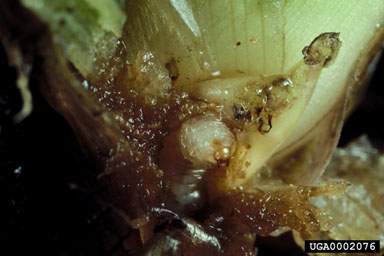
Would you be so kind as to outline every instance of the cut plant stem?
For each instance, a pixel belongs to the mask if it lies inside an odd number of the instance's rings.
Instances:
[[[284,76],[291,81],[290,85],[279,84],[275,85],[266,84],[265,90],[269,90],[262,111],[266,111],[270,120],[270,131],[264,134],[258,130],[257,125],[250,125],[245,132],[239,134],[238,148],[231,160],[227,174],[226,185],[236,186],[242,184],[258,171],[278,148],[295,126],[305,109],[305,108],[311,97],[322,69],[328,65],[336,57],[341,44],[337,33],[324,33],[317,37],[311,44],[303,50],[304,58]],[[275,102],[281,102],[282,97],[287,104],[280,103],[276,107]]]
[[[228,78],[216,79],[206,81],[183,88],[193,97],[209,102],[213,102],[219,105],[223,105],[223,115],[228,122],[241,123],[236,127],[240,130],[236,133],[237,143],[237,149],[231,159],[227,172],[226,185],[231,186],[236,186],[245,182],[262,167],[293,129],[300,118],[313,92],[322,69],[335,60],[341,45],[338,33],[323,33],[314,39],[312,43],[303,49],[304,58],[285,74],[269,76]]]

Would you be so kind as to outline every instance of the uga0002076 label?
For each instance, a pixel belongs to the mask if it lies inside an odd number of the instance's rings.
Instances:
[[[339,253],[375,253],[380,252],[380,240],[305,240],[305,252],[324,253],[336,252]]]

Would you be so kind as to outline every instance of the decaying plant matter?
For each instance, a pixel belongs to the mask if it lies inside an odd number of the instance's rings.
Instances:
[[[384,3],[380,0],[362,4],[358,1],[334,1],[314,2],[269,0],[252,2],[212,1],[90,1],[70,1],[22,0],[23,9],[46,29],[36,44],[36,53],[28,52],[21,56],[42,56],[44,60],[41,78],[41,90],[50,104],[70,123],[86,153],[97,169],[91,180],[103,189],[98,192],[100,197],[117,209],[128,225],[137,230],[143,247],[136,252],[145,255],[194,255],[198,253],[232,255],[257,255],[254,242],[257,235],[267,235],[289,227],[305,239],[319,232],[333,232],[330,216],[310,202],[313,197],[344,194],[350,184],[345,181],[327,181],[314,185],[324,170],[336,145],[344,118],[357,99],[357,93],[373,70],[383,38]],[[9,31],[3,31],[8,53],[23,52],[23,44],[13,44]]]

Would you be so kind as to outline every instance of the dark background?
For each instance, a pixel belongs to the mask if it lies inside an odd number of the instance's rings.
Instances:
[[[0,255],[21,255],[27,254],[72,256],[83,255],[130,255],[121,250],[122,242],[109,221],[109,209],[97,204],[87,193],[71,189],[69,185],[81,183],[85,178],[86,170],[92,168],[83,157],[75,137],[66,121],[50,108],[36,87],[38,71],[32,70],[30,88],[33,94],[34,108],[32,114],[19,124],[15,124],[12,118],[20,109],[21,99],[15,84],[17,72],[14,68],[8,66],[8,61],[3,47],[0,43],[0,72],[1,76],[0,89]],[[364,99],[359,107],[346,122],[339,144],[344,145],[365,132],[375,145],[383,151],[384,139],[384,131],[382,121],[384,110],[384,88],[382,84],[384,69],[384,61],[381,60]],[[291,236],[287,234],[280,238],[261,238],[256,241],[261,255],[301,255],[300,250],[293,244]]]

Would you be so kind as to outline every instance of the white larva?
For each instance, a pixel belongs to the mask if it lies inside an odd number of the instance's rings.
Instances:
[[[236,148],[236,142],[235,137],[226,125],[222,122],[212,113],[207,113],[207,114],[194,117],[184,122],[178,133],[178,137],[179,147],[183,156],[192,163],[195,168],[206,168],[213,165],[224,162],[229,160]]]
[[[181,126],[178,131],[171,133],[164,141],[163,149],[160,155],[160,166],[165,172],[172,175],[172,181],[171,190],[175,197],[174,198],[184,212],[191,212],[199,209],[205,204],[204,179],[204,175],[209,169],[219,165],[228,163],[230,158],[235,151],[236,147],[236,142],[235,137],[226,125],[213,113],[208,113],[193,117],[185,121]],[[169,159],[163,162],[162,159]]]

